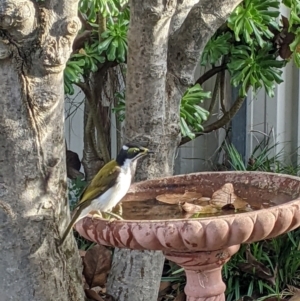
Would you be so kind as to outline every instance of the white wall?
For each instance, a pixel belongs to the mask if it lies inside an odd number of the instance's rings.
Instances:
[[[300,116],[299,105],[300,101],[299,86],[299,70],[294,64],[290,63],[284,68],[282,76],[284,82],[277,86],[275,90],[275,98],[269,98],[263,89],[255,95],[252,93],[249,94],[248,104],[247,129],[247,143],[248,141],[247,149],[248,157],[257,144],[257,140],[261,140],[267,135],[271,135],[273,142],[279,143],[274,153],[282,151],[286,161],[297,158],[297,153],[294,153],[295,149],[300,146],[300,133],[299,128]],[[294,152],[292,159],[290,155]]]
[[[75,92],[74,95],[65,97],[65,117],[66,115],[65,124],[65,135],[68,149],[73,151],[78,154],[80,159],[82,159],[83,151],[83,146],[84,128],[83,124],[84,120],[84,108],[83,104],[84,94],[80,89],[75,86],[74,87]]]

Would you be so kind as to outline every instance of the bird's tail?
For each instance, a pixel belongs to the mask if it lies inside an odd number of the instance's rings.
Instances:
[[[79,217],[80,213],[80,210],[77,210],[80,208],[77,208],[77,209],[64,233],[59,243],[59,246],[61,246],[64,242],[66,238],[70,232],[72,228],[77,221]]]

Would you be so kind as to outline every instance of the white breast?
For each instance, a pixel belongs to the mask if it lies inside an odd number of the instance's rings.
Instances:
[[[96,199],[92,201],[92,204],[93,210],[99,210],[103,212],[106,212],[111,210],[112,209],[118,204],[128,191],[131,184],[132,177],[130,165],[130,160],[127,159],[121,169],[121,171],[118,178],[118,182],[112,187],[109,189],[103,194]]]

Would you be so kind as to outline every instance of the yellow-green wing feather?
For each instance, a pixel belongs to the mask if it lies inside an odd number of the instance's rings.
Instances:
[[[82,194],[80,198],[80,200],[76,207],[80,206],[83,203],[88,200],[92,200],[98,197],[102,194],[112,186],[113,186],[121,170],[121,169],[115,160],[111,160],[113,161],[108,162],[97,174],[93,179],[90,184],[86,187]]]
[[[97,174],[92,181],[84,190],[81,195],[79,202],[74,209],[75,213],[72,218],[68,226],[63,235],[59,245],[62,245],[67,236],[76,222],[82,211],[82,209],[89,206],[88,201],[86,204],[86,201],[92,200],[98,197],[108,189],[113,186],[121,170],[120,166],[119,166],[115,160],[112,160],[103,167]]]

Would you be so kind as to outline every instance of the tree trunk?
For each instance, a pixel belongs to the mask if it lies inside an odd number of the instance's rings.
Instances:
[[[102,153],[101,149],[105,148],[110,156],[111,150],[111,109],[114,103],[115,93],[120,92],[123,88],[123,82],[120,75],[119,66],[113,67],[111,63],[108,63],[91,76],[88,82],[80,84],[81,88],[86,87],[83,91],[87,98],[94,98],[85,101],[84,136],[84,145],[83,158],[82,162],[84,167],[86,180],[90,182],[93,178],[106,162]],[[94,125],[92,118],[92,113],[89,107],[91,100],[97,104],[97,110],[96,112],[99,124],[101,121],[101,128]],[[103,142],[99,137],[100,131],[102,131]]]
[[[1,300],[48,301],[75,301],[84,300],[81,282],[81,264],[74,239],[70,236],[63,248],[58,248],[57,244],[62,232],[67,224],[68,205],[66,191],[66,172],[64,130],[64,110],[63,69],[71,51],[72,43],[80,25],[77,15],[77,0],[48,0],[41,2],[14,0],[2,0],[0,6],[0,107],[0,236],[0,290]]]
[[[84,168],[85,178],[86,182],[90,182],[100,169],[103,167],[104,163],[103,159],[100,156],[100,151],[97,152],[97,144],[95,136],[95,128],[87,99],[85,99],[84,108],[84,145],[82,163]]]
[[[155,151],[155,155],[143,161],[140,168],[138,168],[137,179],[142,180],[171,175],[173,171],[175,154],[180,141],[179,115],[180,101],[183,94],[188,87],[194,83],[194,73],[204,46],[220,25],[222,25],[234,8],[241,0],[164,1],[130,0],[131,13],[128,37],[129,48],[127,62],[126,107],[126,116],[125,137],[146,146]],[[123,249],[115,251],[112,268],[108,283],[108,291],[120,301],[156,301],[164,259],[161,252],[142,252]]]

